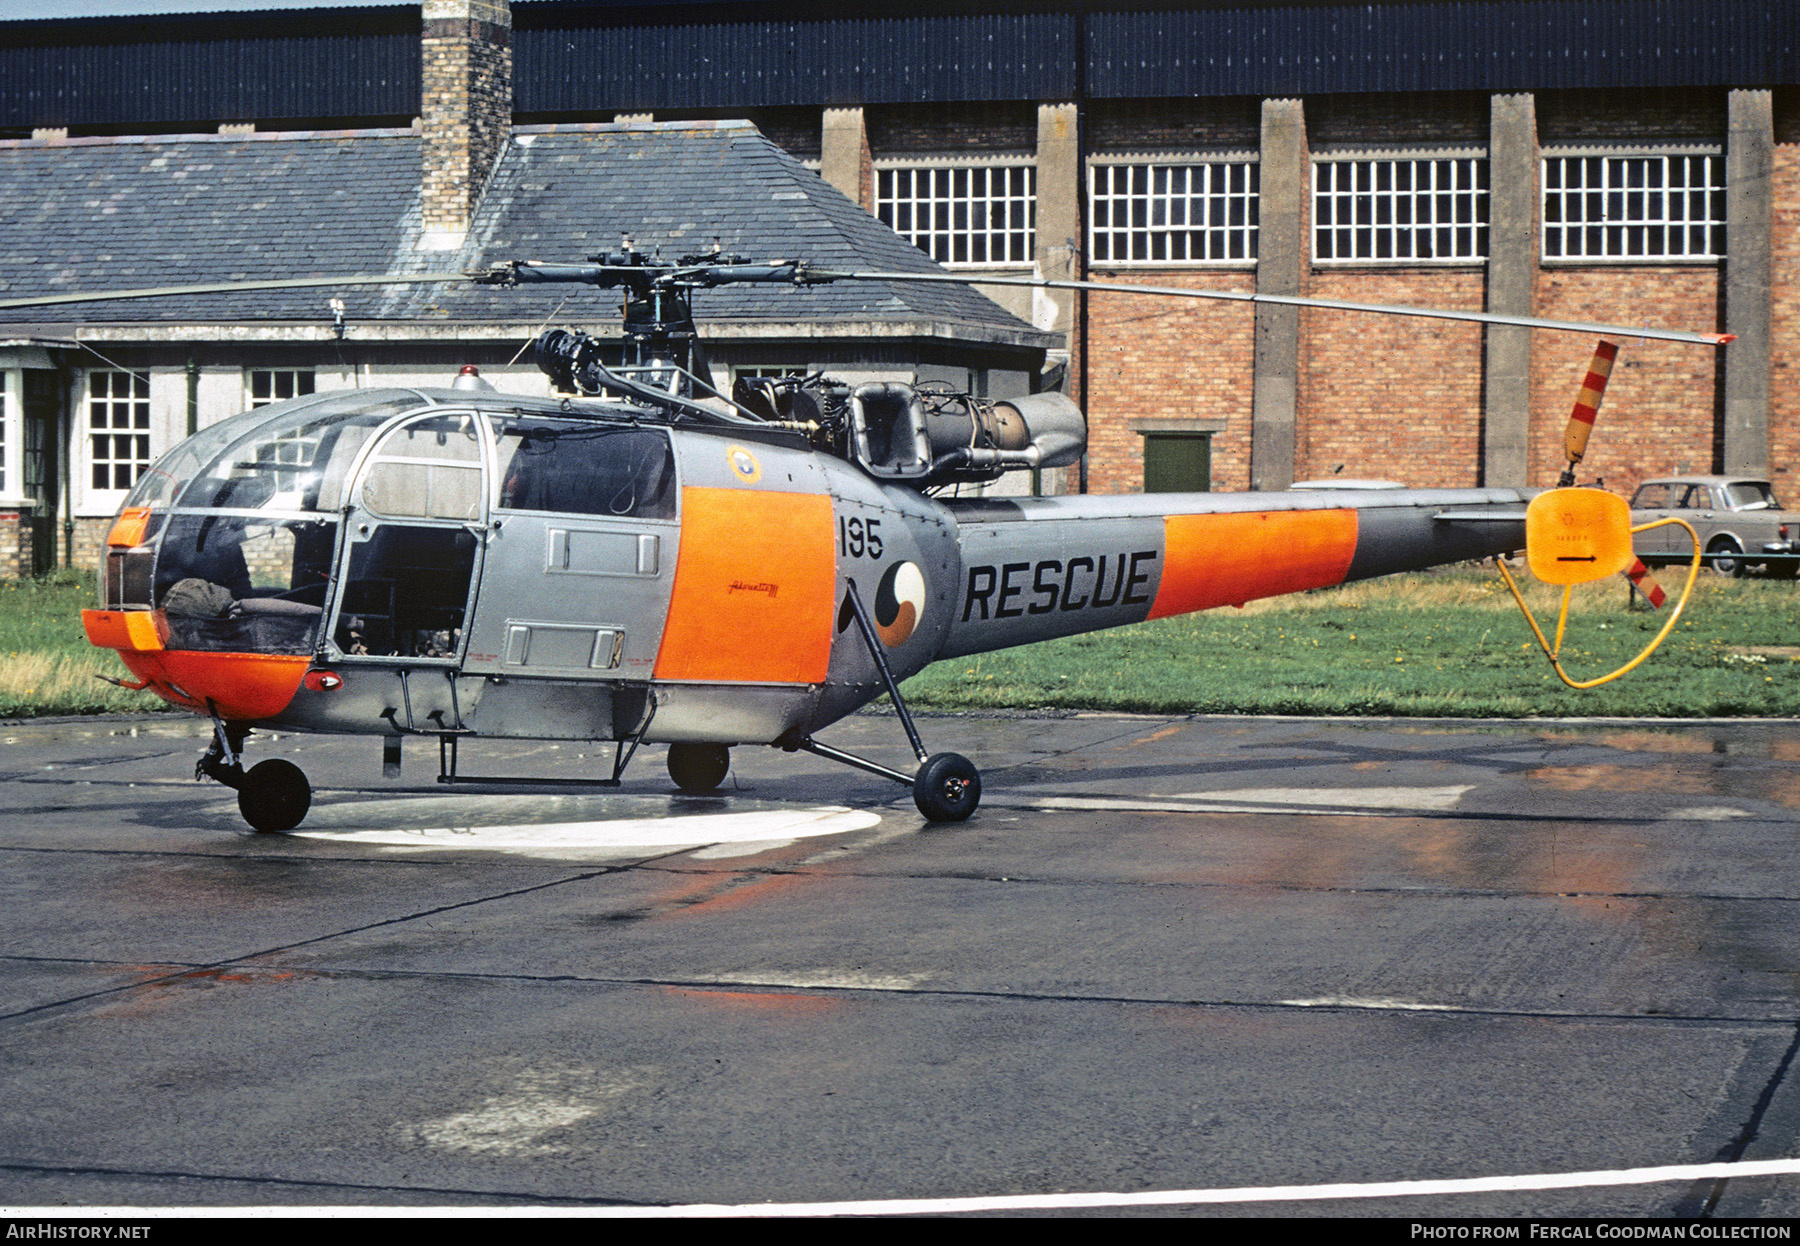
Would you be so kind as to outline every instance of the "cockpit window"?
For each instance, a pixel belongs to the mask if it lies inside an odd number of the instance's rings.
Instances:
[[[170,649],[292,653],[310,652],[317,634],[338,526],[326,519],[221,513],[178,513],[169,519],[156,559],[154,603],[166,613]]]
[[[332,511],[341,508],[344,481],[359,451],[376,429],[401,411],[421,406],[421,398],[410,393],[371,402],[363,390],[267,405],[205,429],[162,458],[143,476],[126,501],[126,506]]]
[[[672,520],[676,515],[676,478],[674,460],[668,434],[656,429],[552,423],[514,416],[495,420],[500,485],[498,503],[502,509]]]

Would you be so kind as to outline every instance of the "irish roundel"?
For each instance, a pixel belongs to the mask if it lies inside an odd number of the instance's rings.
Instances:
[[[901,645],[913,634],[925,605],[926,585],[920,568],[912,562],[901,562],[892,567],[884,574],[875,593],[874,616],[877,632],[885,645],[891,648]]]

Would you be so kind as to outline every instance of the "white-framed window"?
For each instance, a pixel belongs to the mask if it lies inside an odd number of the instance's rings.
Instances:
[[[17,421],[12,418],[12,407],[14,400],[9,383],[10,372],[0,368],[0,497],[6,496],[9,490],[8,463],[7,454],[8,440]]]
[[[1591,153],[1549,153],[1542,158],[1543,259],[1639,262],[1665,260],[1717,260],[1726,254],[1725,159],[1719,153],[1615,154]]]
[[[733,379],[752,378],[769,378],[802,377],[810,375],[812,370],[804,365],[735,365],[732,369]]]
[[[1089,256],[1092,263],[1104,265],[1254,262],[1257,254],[1259,187],[1259,166],[1254,160],[1222,160],[1181,163],[1103,159],[1089,163]]]
[[[148,373],[117,370],[95,370],[88,372],[86,434],[91,491],[108,492],[129,490],[152,462],[150,389]]]
[[[311,369],[252,369],[246,371],[246,397],[250,409],[301,396],[310,395],[315,392],[315,372]]]
[[[1030,265],[1035,253],[1036,166],[1027,160],[1007,163],[959,164],[878,165],[875,173],[877,217],[935,260],[946,265]]]
[[[1477,156],[1423,158],[1319,159],[1314,161],[1313,231],[1316,262],[1465,263],[1486,260],[1488,247],[1488,160]]]
[[[257,462],[269,466],[281,492],[296,490],[306,469],[311,467],[317,446],[317,440],[298,432],[291,432],[257,444],[255,451]],[[246,371],[246,388],[249,407],[253,409],[315,392],[315,372],[311,369],[252,369]]]

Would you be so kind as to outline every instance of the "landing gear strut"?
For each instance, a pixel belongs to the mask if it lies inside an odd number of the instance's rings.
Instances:
[[[300,768],[283,759],[266,759],[245,772],[240,756],[249,728],[240,724],[227,724],[213,712],[214,737],[206,753],[196,763],[196,779],[209,777],[237,791],[240,814],[258,832],[278,832],[290,830],[299,825],[310,807],[311,786]]]
[[[912,776],[817,742],[807,735],[783,746],[790,751],[803,750],[892,780],[912,788],[915,804],[923,816],[932,822],[955,822],[967,819],[978,806],[982,788],[978,769],[967,759],[955,753],[927,754],[885,658],[884,649],[853,582],[847,583],[847,598],[861,634],[879,672],[920,765]]]

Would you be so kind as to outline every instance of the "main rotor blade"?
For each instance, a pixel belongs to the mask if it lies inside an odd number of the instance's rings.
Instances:
[[[77,303],[269,290],[357,285],[410,284],[469,280],[464,273],[443,273],[367,275],[251,281],[66,294],[0,299],[0,309]]]
[[[1086,282],[1028,278],[880,272],[835,272],[807,269],[805,281],[858,280],[1009,286],[1129,293],[1285,305],[1497,324],[1720,346],[1735,340],[1736,334],[1686,331],[1577,322],[1479,312],[1461,311],[1244,292],[1097,282]]]

